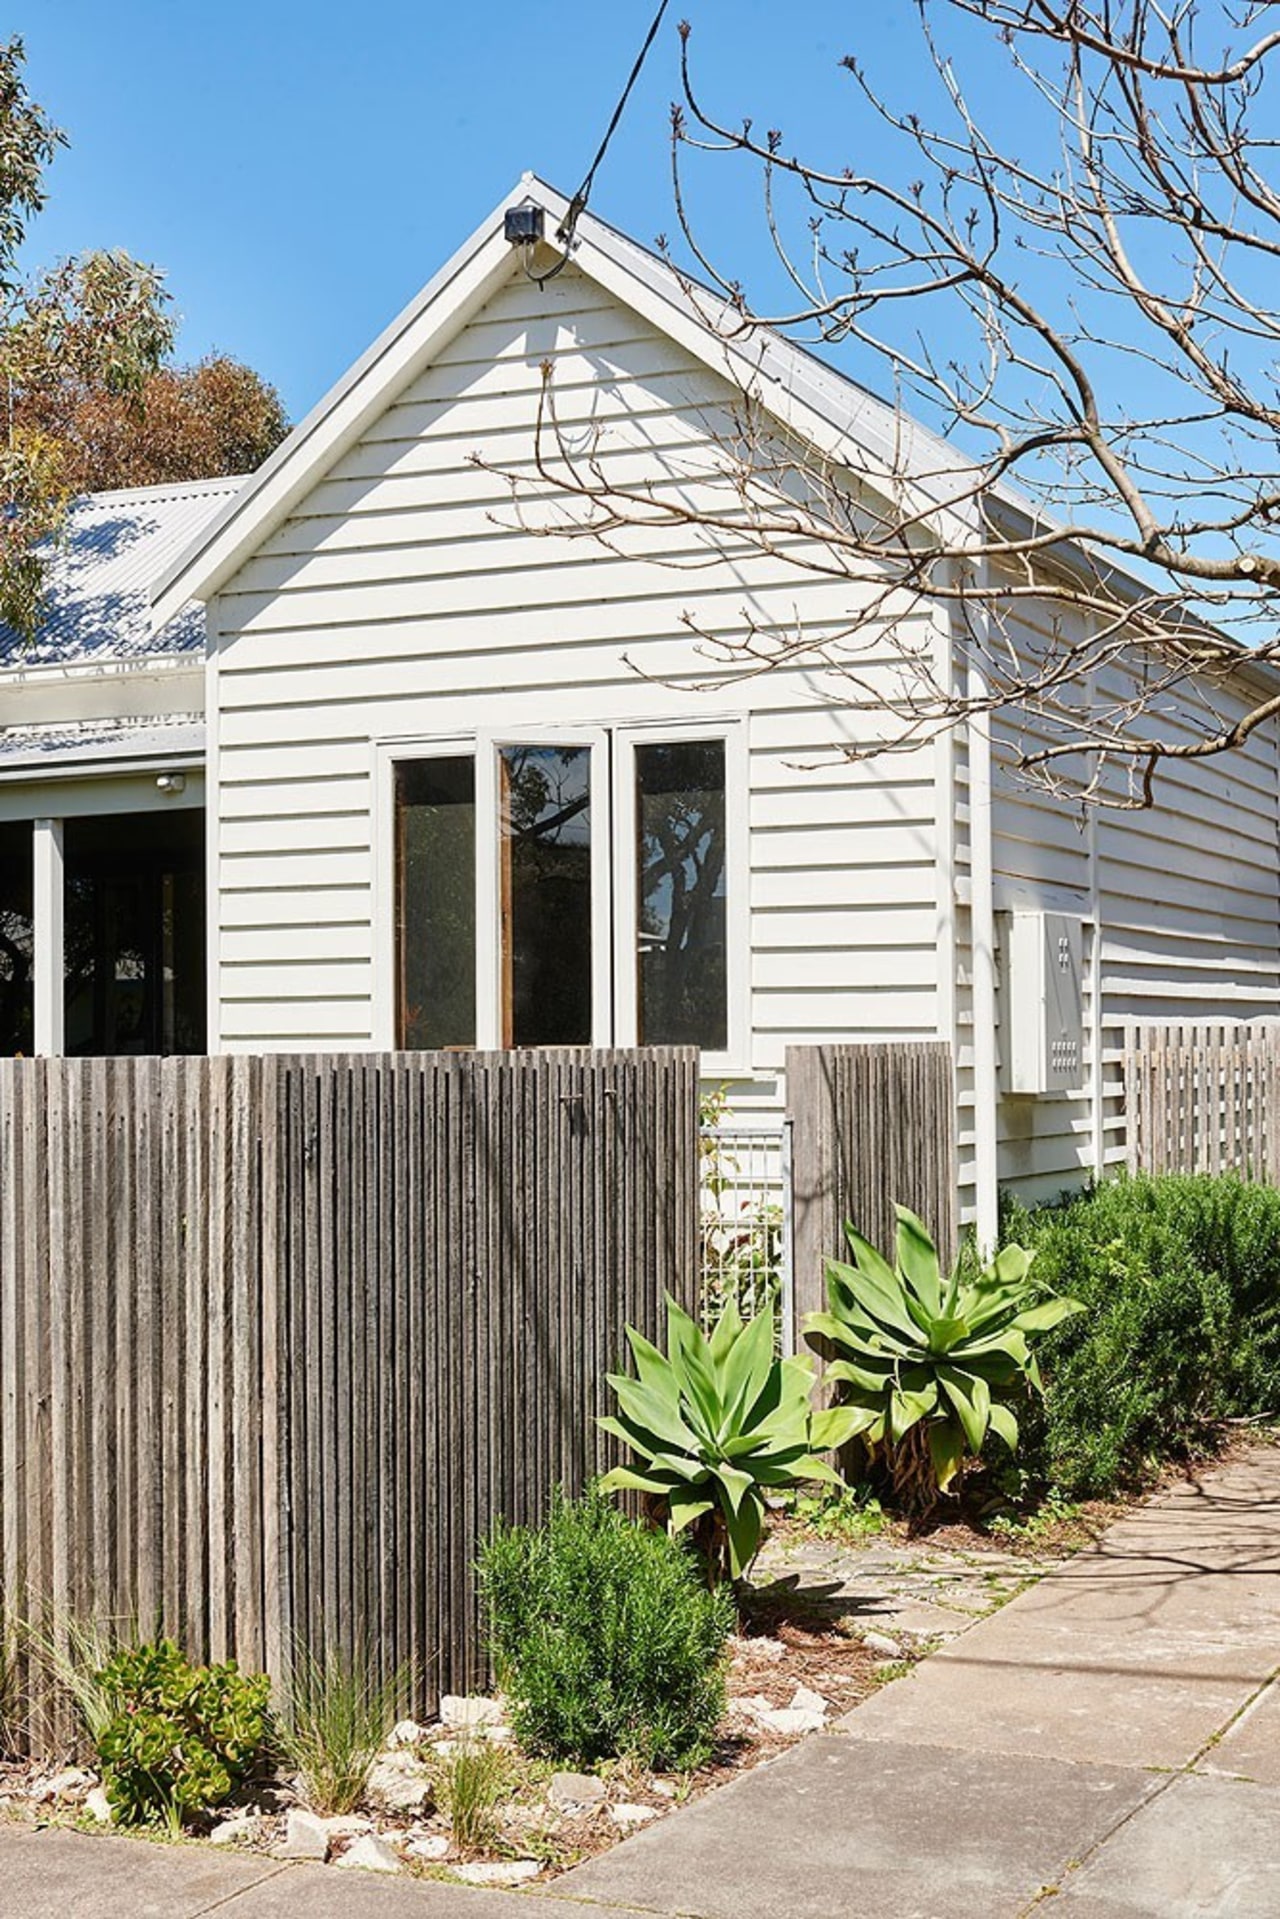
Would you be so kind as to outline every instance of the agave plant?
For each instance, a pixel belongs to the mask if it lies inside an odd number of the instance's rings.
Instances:
[[[977,1456],[991,1430],[1014,1452],[1020,1435],[1012,1402],[1028,1390],[1044,1390],[1030,1341],[1083,1308],[1077,1300],[1045,1294],[1029,1276],[1033,1253],[1016,1245],[1005,1246],[988,1265],[966,1275],[960,1264],[944,1279],[934,1241],[915,1214],[898,1205],[895,1267],[850,1225],[845,1226],[854,1264],[827,1261],[826,1284],[830,1311],[805,1316],[808,1343],[830,1360],[826,1378],[839,1383],[841,1399],[873,1453],[883,1447],[893,1473],[895,1491],[910,1508],[926,1507],[951,1485],[967,1457]]]
[[[766,1492],[814,1479],[840,1484],[838,1474],[817,1454],[842,1445],[858,1427],[859,1411],[851,1406],[816,1412],[811,1403],[815,1367],[809,1357],[776,1358],[772,1312],[765,1310],[744,1325],[734,1302],[727,1304],[709,1338],[675,1301],[667,1299],[667,1357],[632,1327],[626,1329],[639,1377],[608,1375],[620,1412],[598,1422],[632,1449],[638,1464],[614,1468],[601,1482],[603,1491],[638,1490],[649,1496],[650,1510],[676,1534],[691,1527],[712,1581],[724,1571],[739,1579],[757,1551],[763,1530]]]

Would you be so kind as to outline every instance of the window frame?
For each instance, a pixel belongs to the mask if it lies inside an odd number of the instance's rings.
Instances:
[[[705,1072],[739,1078],[750,1072],[750,932],[747,726],[743,719],[708,716],[704,719],[604,722],[578,725],[505,723],[449,733],[388,738],[373,742],[374,821],[373,1036],[378,1050],[397,1049],[398,964],[395,781],[396,763],[419,759],[473,757],[476,801],[476,1051],[502,1049],[501,798],[500,749],[505,746],[582,746],[591,750],[592,1026],[591,1047],[637,1047],[639,1017],[636,767],[635,750],[640,745],[701,740],[723,741],[725,758],[727,1047],[701,1052]]]
[[[615,1044],[624,1047],[638,1046],[640,1013],[638,950],[639,899],[637,862],[636,747],[701,740],[724,742],[726,846],[725,850],[727,1043],[723,1049],[701,1049],[703,1072],[741,1078],[750,1072],[750,948],[748,770],[746,727],[742,720],[697,719],[678,722],[647,721],[621,724],[613,728],[615,801],[614,898]]]

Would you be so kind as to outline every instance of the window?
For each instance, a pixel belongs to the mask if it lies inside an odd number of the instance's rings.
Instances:
[[[618,726],[521,738],[495,733],[437,747],[387,749],[394,818],[386,883],[394,895],[394,989],[381,1023],[387,1043],[409,1048],[692,1043],[723,1064],[745,1057],[744,1019],[734,1017],[745,968],[745,818],[727,805],[734,729],[678,731]]]
[[[0,824],[0,1055],[30,1054],[34,1049],[34,952],[32,831],[30,821]]]
[[[474,758],[455,756],[402,762],[395,767],[398,985],[397,1043],[405,1049],[425,1050],[476,1045],[476,807]]]

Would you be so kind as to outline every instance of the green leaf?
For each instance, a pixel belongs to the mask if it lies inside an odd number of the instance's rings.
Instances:
[[[731,1296],[725,1304],[710,1338],[709,1349],[713,1364],[717,1369],[725,1361],[742,1331],[742,1322],[736,1301]]]
[[[913,1346],[917,1345],[919,1332],[906,1307],[902,1284],[898,1276],[873,1246],[858,1233],[851,1223],[846,1223],[845,1231],[857,1263],[855,1295],[863,1310],[903,1337]]]
[[[725,1414],[721,1432],[737,1434],[763,1392],[774,1364],[774,1323],[772,1310],[767,1309],[757,1315],[739,1334],[723,1363],[721,1382],[721,1396]]]
[[[1058,1296],[1043,1301],[1018,1314],[1013,1323],[1022,1333],[1036,1333],[1050,1330],[1068,1318],[1086,1310],[1082,1302],[1070,1297]]]
[[[990,1427],[1012,1453],[1016,1452],[1019,1441],[1019,1430],[1016,1417],[1008,1406],[1000,1402],[993,1401],[990,1408]]]
[[[940,1312],[940,1272],[936,1246],[922,1221],[906,1207],[895,1205],[897,1224],[896,1254],[899,1269],[916,1298],[932,1317]]]
[[[986,1381],[976,1374],[965,1374],[950,1366],[939,1366],[939,1381],[958,1416],[970,1449],[975,1455],[980,1452],[985,1439],[990,1410],[990,1392]]]
[[[705,1514],[714,1510],[716,1503],[714,1499],[694,1495],[685,1490],[677,1489],[670,1494],[669,1503],[670,1530],[674,1533],[679,1533]]]
[[[616,1466],[598,1481],[599,1490],[606,1492],[625,1490],[636,1490],[671,1496],[674,1490],[665,1482],[642,1474],[626,1466]]]
[[[714,1364],[708,1342],[697,1325],[675,1300],[668,1297],[668,1342],[673,1370],[682,1392],[700,1418],[709,1439],[717,1437],[722,1421],[722,1415]]]
[[[953,1419],[932,1422],[928,1430],[930,1455],[940,1492],[945,1492],[963,1463],[964,1453],[964,1435]]]
[[[889,1413],[889,1434],[892,1443],[896,1445],[902,1440],[915,1424],[927,1417],[936,1401],[936,1394],[931,1399],[922,1394],[916,1394],[895,1389],[890,1396]]]
[[[753,1490],[752,1496],[745,1500],[737,1511],[725,1511],[724,1515],[730,1552],[730,1569],[733,1579],[741,1578],[755,1556],[762,1535],[764,1511],[762,1498]]]

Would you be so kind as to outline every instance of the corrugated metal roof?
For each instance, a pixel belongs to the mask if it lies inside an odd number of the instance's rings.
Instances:
[[[204,756],[205,724],[200,714],[178,714],[170,716],[132,720],[93,719],[0,728],[0,776],[61,771],[73,766],[82,772],[88,764],[109,761],[114,765],[165,760],[190,761]]]
[[[204,641],[204,609],[193,601],[156,634],[150,631],[150,589],[171,561],[243,484],[242,476],[88,495],[72,503],[64,535],[53,549],[45,619],[35,640],[28,645],[7,626],[0,625],[0,668],[102,662],[198,650]]]

